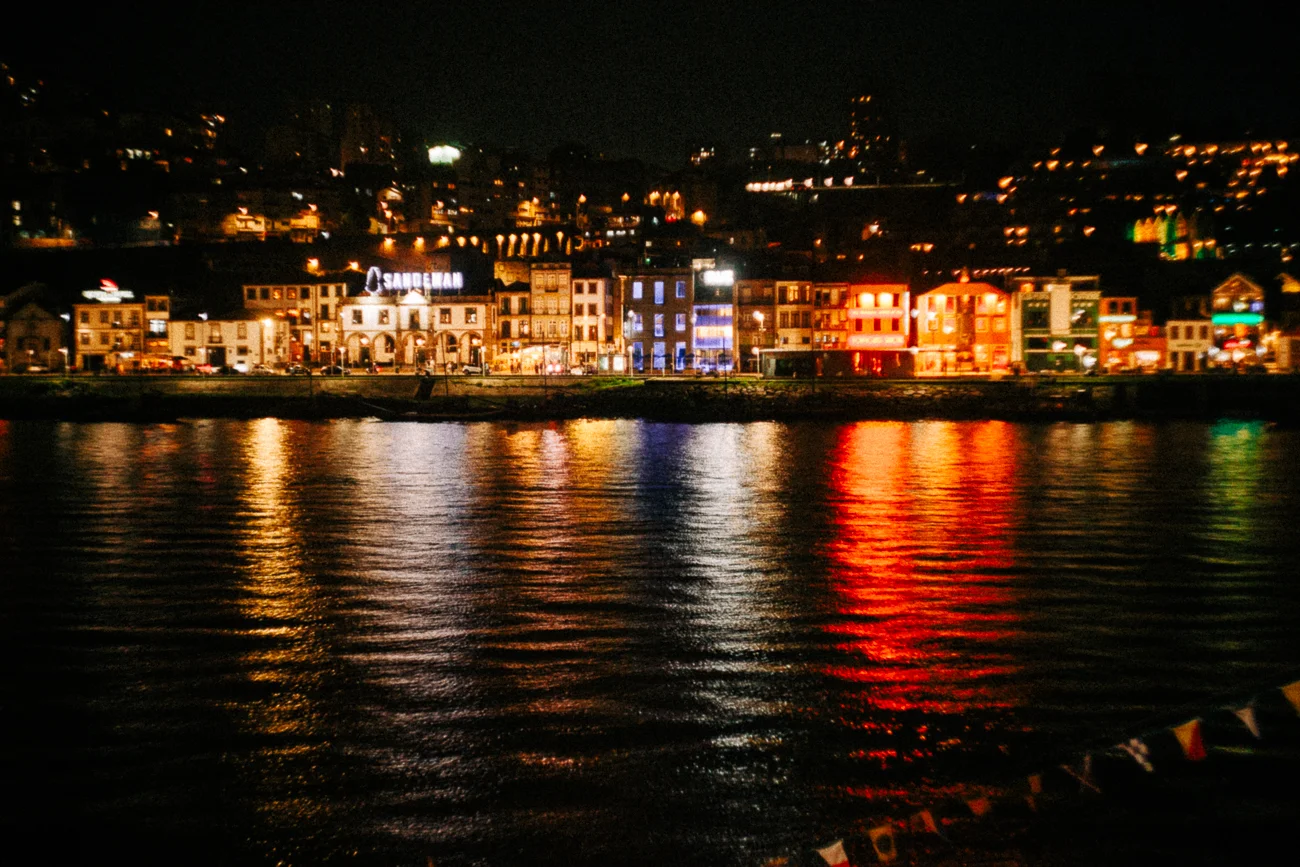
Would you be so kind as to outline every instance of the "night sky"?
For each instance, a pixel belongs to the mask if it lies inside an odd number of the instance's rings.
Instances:
[[[202,1],[170,6],[117,4],[70,19],[55,5],[37,32],[10,28],[0,39],[0,56],[45,76],[94,83],[120,105],[206,107],[228,114],[231,137],[249,143],[295,97],[370,102],[416,136],[519,147],[541,154],[562,141],[578,141],[612,156],[636,156],[677,166],[690,144],[706,141],[737,149],[776,130],[791,138],[825,138],[842,128],[845,97],[862,86],[887,98],[902,136],[911,142],[1016,142],[1051,139],[1082,126],[1101,126],[1117,133],[1169,134],[1291,133],[1300,82],[1279,3],[1272,10],[1228,4],[1205,13],[1198,4],[1009,2],[708,3],[704,2],[358,3],[222,3]]]

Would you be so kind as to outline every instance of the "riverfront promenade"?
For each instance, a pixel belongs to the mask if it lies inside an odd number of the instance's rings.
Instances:
[[[1215,375],[1108,377],[1010,377],[999,380],[973,379],[838,380],[672,377],[415,376],[415,375],[303,376],[0,376],[0,418],[155,420],[184,417],[278,418],[393,417],[534,419],[592,417],[694,421],[908,419],[923,418],[1037,420],[1077,420],[1241,417],[1292,423],[1300,419],[1300,375]]]

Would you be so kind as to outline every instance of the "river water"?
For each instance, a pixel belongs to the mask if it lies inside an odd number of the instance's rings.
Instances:
[[[3,820],[9,841],[62,863],[61,855],[132,855],[138,862],[286,864],[751,864],[1061,756],[1167,709],[1299,664],[1300,432],[1251,423],[1026,425],[992,422],[682,425],[600,420],[536,425],[261,421],[148,425],[0,422],[0,568],[3,572],[4,743],[0,755],[11,803]]]

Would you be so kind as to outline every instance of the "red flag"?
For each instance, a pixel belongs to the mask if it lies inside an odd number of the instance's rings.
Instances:
[[[988,813],[992,807],[992,801],[987,797],[979,797],[965,801],[967,805],[975,817],[981,817]]]
[[[1187,759],[1193,761],[1204,760],[1207,756],[1201,732],[1201,720],[1197,718],[1172,729],[1175,734]]]

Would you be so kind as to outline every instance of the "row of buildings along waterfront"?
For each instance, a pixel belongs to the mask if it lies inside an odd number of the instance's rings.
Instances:
[[[610,268],[566,261],[510,260],[495,262],[491,279],[453,268],[449,257],[433,256],[430,268],[400,270],[389,263],[322,273],[317,263],[291,276],[232,286],[228,305],[181,311],[170,293],[140,293],[106,278],[64,309],[45,301],[39,287],[29,286],[2,298],[0,338],[5,371],[58,370],[129,372],[217,368],[284,370],[293,367],[339,366],[398,371],[454,371],[470,365],[499,373],[666,373],[741,371],[777,376],[934,376],[1044,371],[1153,372],[1255,367],[1290,370],[1300,365],[1293,348],[1299,339],[1265,320],[1265,290],[1247,275],[1234,274],[1206,295],[1183,298],[1174,314],[1158,324],[1134,295],[1107,294],[1097,276],[1011,274],[1000,285],[964,278],[918,292],[906,283],[866,277],[833,281],[752,277],[713,259],[697,259],[679,267]],[[1300,283],[1283,283],[1284,298],[1300,297]]]

